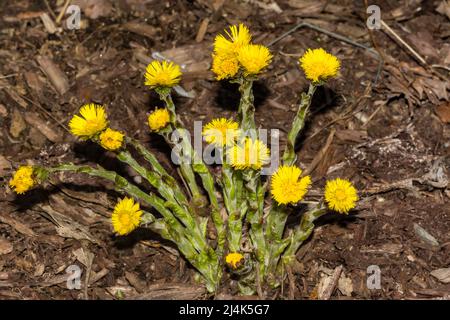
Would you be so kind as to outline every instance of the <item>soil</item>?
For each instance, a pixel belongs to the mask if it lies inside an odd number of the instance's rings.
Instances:
[[[310,118],[298,145],[299,166],[310,169],[314,184],[309,199],[316,198],[327,179],[339,176],[349,179],[361,190],[360,206],[349,216],[331,214],[324,217],[311,238],[299,251],[290,277],[280,290],[264,293],[267,299],[321,299],[320,288],[337,267],[344,267],[331,299],[449,299],[450,235],[450,191],[449,187],[450,141],[449,67],[450,63],[450,9],[444,1],[378,1],[383,20],[398,37],[385,30],[367,30],[366,9],[362,1],[241,0],[221,1],[85,0],[71,1],[81,7],[81,29],[71,30],[56,21],[65,1],[1,1],[0,8],[0,240],[0,299],[31,299],[210,298],[195,282],[193,270],[171,245],[143,229],[121,238],[113,236],[109,216],[119,195],[110,184],[76,175],[63,175],[23,196],[15,196],[8,187],[9,176],[18,165],[28,163],[49,165],[64,162],[105,166],[116,169],[134,179],[134,173],[114,161],[110,154],[89,143],[78,141],[67,132],[67,122],[83,103],[92,102],[106,104],[111,125],[146,144],[175,177],[176,171],[170,161],[170,151],[158,137],[147,132],[146,115],[160,103],[143,84],[143,72],[152,55],[162,55],[185,65],[182,87],[196,98],[179,95],[175,97],[178,112],[187,126],[193,128],[194,121],[207,121],[219,116],[233,117],[239,97],[235,86],[215,81],[210,70],[210,54],[214,36],[230,24],[243,22],[249,26],[257,43],[268,44],[300,23],[305,22],[321,28],[323,32],[307,25],[271,45],[274,61],[255,86],[257,122],[262,128],[280,129],[282,147],[302,91],[307,88],[307,82],[297,65],[298,58],[309,48],[324,47],[342,60],[341,75],[328,83],[316,93]],[[82,273],[81,290],[68,290],[66,268],[77,265]],[[375,265],[380,269],[380,287],[370,289],[368,267]],[[236,297],[236,285],[232,283],[221,288],[218,298]],[[447,278],[437,277],[434,270],[446,268]],[[351,41],[340,41],[328,32],[340,35]],[[328,138],[331,142],[321,155],[317,157]],[[44,13],[54,23],[46,26]],[[378,71],[380,55],[384,61]],[[412,52],[398,38],[411,46]]]

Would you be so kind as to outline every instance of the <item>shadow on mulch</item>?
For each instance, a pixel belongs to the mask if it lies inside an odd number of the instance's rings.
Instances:
[[[239,85],[235,83],[230,83],[227,81],[219,81],[219,88],[216,94],[215,99],[216,104],[221,108],[225,110],[234,111],[238,109],[240,98]],[[269,87],[267,86],[265,82],[259,80],[253,83],[254,103],[256,111],[257,112],[259,107],[263,105],[267,99],[271,94]]]

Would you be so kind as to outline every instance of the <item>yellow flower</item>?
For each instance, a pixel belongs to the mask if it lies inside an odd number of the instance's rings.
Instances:
[[[213,61],[211,70],[216,74],[216,79],[219,80],[225,79],[232,78],[238,73],[239,69],[239,63],[236,57],[221,55],[213,54]]]
[[[106,128],[108,123],[107,118],[104,107],[102,106],[91,103],[92,104],[87,104],[81,107],[79,112],[81,116],[77,115],[73,116],[69,124],[70,130],[73,134],[79,137],[84,140],[88,139],[94,136],[102,131]]]
[[[166,127],[167,125],[170,121],[170,115],[167,109],[157,109],[149,115],[148,120],[148,124],[151,130],[154,131],[158,131]]]
[[[261,169],[263,165],[269,163],[270,159],[270,152],[266,145],[262,141],[257,139],[253,140],[248,137],[244,139],[243,143],[239,143],[235,145],[227,151],[227,160],[235,169],[240,170],[252,168],[251,169],[257,170]]]
[[[273,176],[271,182],[271,190],[273,198],[280,204],[287,204],[291,203],[294,204],[302,200],[305,195],[306,194],[311,183],[311,179],[309,175],[302,178],[300,178],[302,170],[296,166],[280,166],[276,172]]]
[[[180,67],[172,62],[154,60],[147,66],[145,76],[146,80],[144,84],[152,88],[159,87],[172,87],[176,85],[180,82],[182,73],[181,72]]]
[[[118,149],[122,146],[123,142],[124,136],[121,132],[108,128],[100,134],[100,145],[107,150],[113,151]]]
[[[300,59],[301,66],[304,71],[306,78],[314,82],[325,81],[331,78],[336,76],[339,70],[340,66],[340,62],[337,57],[327,52],[324,49],[320,48],[318,49],[308,49],[304,55]]]
[[[116,204],[114,211],[111,218],[113,227],[115,232],[120,235],[124,235],[128,234],[139,226],[141,220],[141,216],[143,212],[140,209],[139,203],[135,203],[134,199],[125,197]]]
[[[230,145],[234,143],[235,139],[239,136],[240,132],[238,123],[234,121],[228,119],[222,118],[217,118],[219,119],[214,119],[205,126],[203,130],[202,134],[205,138],[205,142],[219,146]]]
[[[230,253],[226,256],[225,260],[228,266],[233,269],[238,269],[241,264],[241,263],[244,259],[243,255],[239,253]]]
[[[325,199],[330,209],[342,213],[347,214],[350,210],[354,208],[358,199],[357,191],[355,187],[347,180],[338,178],[336,179],[327,181],[325,188]]]
[[[256,45],[250,44],[240,48],[238,51],[238,60],[243,67],[246,75],[255,75],[259,73],[266,67],[271,63],[272,55],[268,48],[262,45]]]
[[[34,170],[32,166],[20,166],[13,176],[9,183],[10,187],[15,189],[14,191],[18,194],[23,194],[34,186],[36,182],[33,176]]]
[[[251,35],[249,30],[244,24],[239,24],[239,26],[234,25],[229,27],[230,31],[226,30],[225,31],[226,36],[220,34],[216,36],[214,43],[214,50],[216,54],[224,55],[227,56],[236,57],[238,49],[250,43],[251,39]]]

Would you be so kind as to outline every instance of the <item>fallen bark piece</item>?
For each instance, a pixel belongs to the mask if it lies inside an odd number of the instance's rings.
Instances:
[[[438,116],[442,122],[446,123],[450,123],[450,103],[443,103],[435,108],[435,111]]]
[[[13,250],[13,245],[8,240],[0,238],[0,255],[3,255],[11,253]]]
[[[201,286],[197,286],[186,284],[172,284],[165,283],[161,284],[156,284],[151,286],[147,288],[148,292],[130,297],[126,299],[139,300],[151,300],[155,299],[160,300],[192,300],[200,298],[206,292],[205,288]]]
[[[49,34],[53,34],[57,32],[57,28],[54,22],[47,13],[43,13],[40,17],[43,23],[46,30]]]
[[[11,164],[4,156],[0,154],[0,176],[5,176],[11,169]]]
[[[126,30],[137,34],[140,35],[153,39],[157,32],[157,29],[153,26],[143,23],[136,21],[131,21],[126,23],[121,27]]]
[[[450,283],[450,268],[440,268],[442,269],[437,269],[430,272],[430,274],[441,282],[446,284],[449,283]]]
[[[3,212],[0,216],[0,222],[3,223],[10,225],[13,228],[18,232],[29,237],[33,237],[36,236],[35,232],[27,226],[24,224],[11,217]]]
[[[62,134],[55,129],[51,128],[39,115],[33,112],[27,112],[25,115],[25,119],[27,123],[34,127],[42,133],[46,138],[52,142],[57,143],[62,141]]]
[[[18,138],[22,132],[26,129],[26,124],[20,112],[16,109],[14,109],[12,115],[11,119],[11,123],[9,131],[13,138]]]
[[[338,284],[340,278],[343,270],[343,266],[341,265],[334,269],[333,274],[330,276],[326,276],[322,277],[320,283],[319,282],[318,294],[318,298],[321,299],[326,300],[330,299],[330,298]]]
[[[413,227],[416,234],[419,238],[429,245],[438,247],[439,246],[439,242],[437,241],[435,237],[434,237],[430,234],[423,228],[416,223],[414,223]]]
[[[62,95],[68,91],[70,87],[68,79],[64,72],[48,57],[44,56],[39,56],[35,58],[41,69],[50,81],[58,93]]]

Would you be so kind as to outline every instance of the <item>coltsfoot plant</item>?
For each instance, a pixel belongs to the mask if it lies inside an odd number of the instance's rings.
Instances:
[[[174,243],[182,254],[198,272],[199,278],[213,294],[218,290],[225,272],[236,278],[241,294],[252,294],[259,288],[278,287],[283,280],[285,268],[294,261],[297,250],[311,234],[316,220],[331,210],[345,215],[354,208],[358,198],[356,188],[348,181],[343,179],[327,180],[322,200],[309,205],[300,216],[298,223],[292,227],[285,226],[289,215],[303,207],[296,206],[305,198],[312,181],[296,164],[295,142],[304,125],[316,88],[337,75],[340,67],[339,59],[322,49],[308,49],[299,62],[310,84],[307,93],[302,93],[297,113],[288,134],[287,145],[279,160],[281,164],[271,176],[262,175],[262,171],[271,161],[271,153],[256,127],[254,117],[255,110],[252,84],[271,62],[272,55],[266,46],[251,43],[251,35],[247,27],[241,24],[230,28],[215,38],[212,69],[218,80],[225,80],[238,84],[241,97],[236,120],[221,118],[213,120],[203,127],[202,135],[209,147],[213,148],[221,163],[221,174],[214,176],[190,141],[190,136],[177,114],[171,95],[172,88],[180,82],[182,74],[180,66],[168,61],[153,61],[146,68],[145,85],[156,92],[165,104],[165,108],[153,110],[147,120],[151,131],[162,136],[175,152],[180,174],[179,179],[172,177],[145,146],[121,132],[109,127],[105,106],[93,104],[84,105],[69,123],[70,131],[82,140],[91,140],[113,153],[118,160],[128,165],[152,185],[152,192],[146,192],[117,173],[103,168],[69,163],[52,167],[34,166],[20,166],[8,184],[20,195],[46,179],[53,173],[64,171],[93,176],[112,181],[117,191],[125,195],[117,204],[111,216],[112,227],[117,235],[124,236],[139,227],[148,228]],[[138,162],[132,154],[138,154],[146,161]],[[206,231],[213,226],[214,232]],[[141,206],[151,210],[145,212]]]

